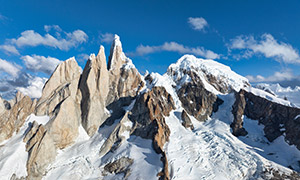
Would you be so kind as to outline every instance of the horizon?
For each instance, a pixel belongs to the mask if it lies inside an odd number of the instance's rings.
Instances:
[[[300,86],[300,73],[299,69],[300,61],[299,51],[300,47],[300,37],[296,37],[300,29],[300,24],[297,20],[300,16],[297,10],[300,2],[294,1],[288,4],[280,1],[249,1],[228,3],[220,1],[202,2],[191,1],[183,3],[179,1],[126,2],[118,1],[113,2],[81,1],[68,2],[64,1],[38,2],[33,0],[25,2],[7,1],[1,1],[0,14],[0,72],[1,76],[0,91],[3,97],[12,97],[16,90],[29,91],[37,91],[50,76],[57,65],[67,59],[74,56],[79,65],[83,68],[90,54],[97,54],[100,46],[104,45],[107,60],[114,33],[119,35],[123,46],[123,51],[133,62],[141,74],[147,71],[152,72],[165,73],[169,65],[175,62],[185,54],[191,54],[199,58],[212,59],[228,66],[237,73],[248,78],[252,84],[264,82],[273,84],[278,83],[285,87],[289,86],[293,87]]]

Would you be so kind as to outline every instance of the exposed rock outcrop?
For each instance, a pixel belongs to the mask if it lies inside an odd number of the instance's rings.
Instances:
[[[2,114],[0,114],[0,142],[9,138],[13,135],[13,133],[18,132],[20,128],[24,123],[27,117],[33,112],[36,105],[36,100],[32,101],[30,97],[28,96],[24,96],[21,92],[17,92],[16,97],[14,100],[14,104],[11,108],[9,102],[2,100],[3,106]]]
[[[76,58],[71,58],[58,65],[57,67],[49,79],[44,86],[42,93],[42,95],[37,104],[37,107],[35,111],[36,115],[49,115],[53,112],[57,105],[67,98],[72,97],[75,101],[77,92],[79,79],[81,74],[81,69],[78,65],[75,59]]]
[[[58,66],[50,78],[44,86],[42,96],[39,100],[36,109],[36,115],[48,115],[50,118],[49,122],[45,125],[37,125],[35,122],[30,128],[24,139],[27,145],[27,150],[29,153],[27,165],[27,170],[29,179],[41,179],[45,172],[47,166],[55,159],[57,150],[62,149],[72,144],[78,135],[78,128],[80,124],[81,117],[80,104],[80,97],[77,96],[77,91],[81,70],[74,58],[72,58],[65,61]]]
[[[138,72],[134,65],[132,63],[130,59],[126,57],[122,50],[122,45],[120,41],[119,36],[115,35],[113,43],[110,50],[110,54],[108,63],[109,77],[110,80],[109,85],[109,93],[107,97],[106,104],[109,105],[115,101],[123,97],[135,97],[139,91],[143,86],[144,85],[140,74]]]
[[[113,151],[119,147],[125,139],[126,137],[123,135],[127,133],[129,137],[130,133],[131,135],[132,126],[129,125],[133,123],[129,120],[128,116],[129,112],[127,112],[121,120],[120,122],[114,129],[108,138],[105,142],[101,147],[100,152],[100,157],[111,151]]]
[[[181,118],[183,122],[182,121],[182,125],[186,128],[190,128],[192,131],[194,128],[194,127],[191,120],[185,110],[183,110],[181,114]]]
[[[43,125],[38,125],[38,124],[34,122],[31,127],[31,128],[25,136],[23,141],[27,142],[26,145],[26,150],[28,151],[27,170],[28,174],[27,179],[37,180],[42,179],[42,177],[45,173],[46,167],[55,159],[56,155],[56,148],[53,141],[51,136],[47,131]]]
[[[164,166],[163,170],[159,173],[160,179],[166,179],[164,180],[170,179],[168,169],[168,162],[163,147],[165,143],[169,140],[170,130],[165,121],[164,116],[169,116],[169,114],[175,107],[174,102],[170,94],[162,87],[153,87],[152,90],[138,96],[135,104],[132,110],[132,114],[130,117],[134,124],[135,131],[132,133],[143,138],[152,139],[153,143],[154,150],[158,153],[162,155],[162,159]]]
[[[291,107],[276,103],[261,97],[257,96],[250,92],[244,91],[246,90],[241,90],[237,96],[241,98],[235,99],[238,101],[245,101],[246,103],[244,110],[239,110],[245,115],[249,118],[254,120],[258,120],[262,124],[264,125],[264,132],[267,139],[272,142],[278,137],[285,133],[285,140],[290,144],[294,144],[300,150],[300,115],[300,109],[293,107]],[[240,103],[241,102],[235,102]]]
[[[126,157],[121,157],[121,158],[116,160],[113,162],[107,164],[104,168],[105,172],[104,171],[104,175],[106,172],[113,173],[117,174],[124,173],[124,179],[128,179],[126,178],[129,177],[130,173],[130,167],[133,163],[133,159]]]
[[[215,104],[221,104],[222,100],[220,99],[214,94],[205,89],[203,82],[202,82],[200,77],[195,73],[191,71],[188,73],[191,79],[190,82],[184,83],[181,87],[177,92],[179,98],[183,106],[187,113],[195,117],[198,121],[203,121],[207,120],[209,116],[213,113],[213,110],[217,108]]]
[[[106,99],[108,94],[109,86],[108,87],[109,81],[109,74],[107,68],[105,55],[103,46],[101,46],[98,54],[95,58],[95,55],[92,55],[86,64],[80,79],[79,88],[82,96],[81,101],[81,113],[82,125],[90,136],[91,136],[97,131],[99,126],[104,122],[109,115],[105,110],[106,104]]]
[[[236,101],[235,102],[232,108],[232,114],[234,115],[234,119],[232,124],[231,125],[233,135],[238,136],[244,136],[248,134],[247,132],[243,127],[243,119],[244,111],[246,104],[246,103],[243,92],[239,93],[236,93],[235,96]]]

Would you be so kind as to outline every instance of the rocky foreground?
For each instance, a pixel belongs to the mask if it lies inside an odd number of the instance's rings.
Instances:
[[[198,59],[190,55],[185,55],[169,67],[166,74],[162,76],[156,73],[141,75],[123,51],[119,37],[115,36],[107,63],[102,45],[97,56],[92,54],[82,71],[73,57],[58,66],[44,86],[41,98],[32,100],[18,92],[14,100],[8,101],[0,98],[0,177],[7,179],[145,179],[282,179],[299,179],[300,145],[300,109],[291,105],[288,101],[278,98],[267,92],[251,87],[247,79],[235,73],[228,67],[211,60]],[[281,138],[279,146],[286,147],[284,151],[273,152],[271,148],[276,148]],[[261,147],[263,151],[258,151],[254,144]],[[271,156],[275,154],[277,159]],[[281,155],[286,153],[291,155]]]

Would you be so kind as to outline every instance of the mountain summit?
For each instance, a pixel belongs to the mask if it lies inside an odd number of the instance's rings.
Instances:
[[[286,100],[279,98],[272,93],[252,87],[246,78],[235,73],[229,67],[212,60],[201,59],[191,55],[185,55],[169,67],[164,75],[153,73],[142,76],[135,67],[130,59],[124,54],[119,36],[115,35],[107,61],[102,45],[97,55],[91,54],[83,70],[78,65],[75,59],[71,58],[59,64],[43,88],[42,96],[35,101],[18,92],[13,100],[7,101],[0,98],[0,178],[5,179],[142,179],[226,179],[230,180],[251,179],[299,179],[300,165],[300,109]]]

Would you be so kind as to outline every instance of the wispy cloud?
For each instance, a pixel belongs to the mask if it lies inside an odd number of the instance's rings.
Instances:
[[[268,58],[272,58],[278,61],[291,64],[295,64],[300,63],[300,56],[298,50],[292,47],[290,44],[282,42],[278,42],[271,34],[263,34],[260,38],[260,40],[255,39],[253,36],[239,36],[235,38],[230,40],[230,44],[228,44],[229,51],[236,49],[241,50],[245,51],[241,54],[243,55],[234,56],[238,58],[236,59],[243,58],[249,58],[256,54],[259,54],[264,56]]]
[[[44,25],[44,29],[47,33],[52,30],[52,29],[56,31],[60,32],[64,31],[59,27],[61,26],[55,25]]]
[[[25,55],[27,56],[22,56],[21,59],[23,60],[26,67],[28,69],[34,72],[43,72],[47,74],[51,74],[53,72],[57,65],[63,62],[55,58],[51,57],[47,57],[36,55],[31,55],[33,56]]]
[[[80,54],[76,56],[76,60],[78,60],[80,62],[84,62],[89,59],[90,56],[87,54],[84,53]]]
[[[3,20],[7,20],[8,18],[0,13],[0,21]]]
[[[253,76],[249,75],[245,77],[248,78],[251,83],[278,83],[284,86],[292,86],[290,87],[299,86],[300,84],[300,78],[299,74],[298,76],[294,74],[293,73],[290,69],[287,69],[282,71],[276,72],[273,74],[269,76],[265,77],[261,75],[259,75]]]
[[[20,66],[13,64],[7,61],[0,58],[0,71],[4,72],[14,77],[17,77],[19,73],[21,68],[20,67]]]
[[[11,55],[11,54],[16,55],[20,55],[19,51],[17,50],[15,46],[11,45],[0,45],[0,49],[4,51],[6,54]]]
[[[100,38],[101,42],[108,43],[112,43],[112,42],[114,39],[114,34],[110,33],[106,33],[104,34],[100,34]]]
[[[219,59],[220,57],[220,55],[210,50],[206,50],[205,48],[201,47],[191,47],[185,46],[176,42],[166,42],[163,44],[158,46],[140,45],[136,48],[136,52],[133,54],[136,55],[141,56],[147,54],[149,54],[157,52],[164,51],[177,52],[181,54],[192,54],[203,57],[211,59]]]
[[[206,20],[202,17],[189,17],[188,20],[188,22],[194,30],[198,30],[199,31],[204,30],[205,27],[209,25],[208,24]]]

